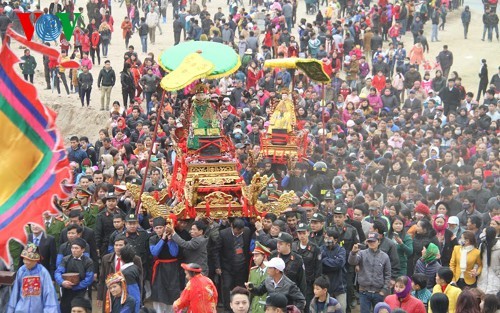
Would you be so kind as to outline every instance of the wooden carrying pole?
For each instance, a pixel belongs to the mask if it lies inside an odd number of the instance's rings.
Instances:
[[[158,128],[159,126],[162,112],[165,101],[166,91],[164,90],[162,95],[162,99],[160,104],[158,107],[156,122],[154,129],[154,132],[152,138],[152,142],[153,142],[148,152],[148,157],[146,161],[145,173],[142,182],[138,201],[136,205],[136,213],[137,215],[141,204],[141,198],[144,191],[145,185],[147,179],[149,166],[151,157],[156,141]]]

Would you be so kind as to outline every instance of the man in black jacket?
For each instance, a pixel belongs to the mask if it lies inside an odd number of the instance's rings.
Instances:
[[[117,196],[112,192],[107,194],[103,199],[107,207],[98,214],[96,222],[95,235],[96,244],[101,256],[105,254],[107,250],[110,236],[115,230],[113,223],[113,216],[116,214],[122,214],[122,211],[118,208],[117,203]]]
[[[442,50],[438,55],[436,58],[437,63],[439,63],[442,69],[443,75],[443,77],[448,78],[449,72],[453,64],[453,54],[452,52],[448,50],[448,46],[444,45]]]
[[[457,111],[460,105],[461,100],[460,91],[455,86],[455,82],[453,79],[449,79],[448,82],[448,86],[445,87],[439,91],[439,96],[441,99],[443,103],[444,109],[444,115],[446,115],[447,116],[450,111]]]
[[[54,0],[49,6],[49,12],[47,13],[55,15],[58,13],[63,11],[63,8],[61,4],[59,4],[59,0]]]
[[[178,45],[180,41],[181,33],[184,26],[178,14],[176,14],[174,18],[175,18],[173,23],[174,37],[174,45]]]
[[[106,60],[104,67],[100,72],[98,78],[97,84],[101,91],[101,111],[104,110],[105,97],[106,98],[106,111],[109,111],[109,108],[111,91],[116,81],[116,77],[115,73],[110,64],[110,60]]]
[[[90,254],[90,257],[94,263],[94,273],[98,273],[99,264],[98,261],[97,247],[96,243],[95,234],[91,228],[84,226],[84,217],[83,213],[79,210],[74,210],[69,213],[69,223],[79,225],[83,230],[81,234],[80,238],[84,239],[88,244],[89,248],[89,251],[85,251]],[[67,237],[68,228],[66,227],[61,231],[60,238],[60,245],[68,241],[68,235]]]
[[[52,279],[54,279],[54,274],[56,267],[56,262],[57,252],[56,243],[54,237],[45,233],[41,227],[35,224],[31,224],[31,230],[33,232],[29,234],[27,241],[34,243],[38,247],[39,253],[41,257],[41,265],[43,265],[51,275]],[[21,260],[22,263],[22,257]]]
[[[249,250],[251,235],[250,229],[246,227],[243,220],[236,218],[232,223],[230,227],[220,231],[216,251],[217,257],[215,258],[216,266],[216,274],[222,275],[222,298],[224,302],[224,306],[226,310],[230,311],[230,302],[229,295],[231,290],[237,286],[243,286],[248,277],[250,254]]]

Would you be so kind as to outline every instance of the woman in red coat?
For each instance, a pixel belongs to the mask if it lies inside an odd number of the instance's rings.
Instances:
[[[100,64],[100,35],[98,29],[95,29],[92,34],[91,37],[91,44],[90,53],[92,60],[93,64],[95,64],[95,54],[97,54],[98,62],[99,66]]]
[[[216,287],[212,281],[201,273],[202,269],[200,265],[194,263],[186,264],[184,263],[180,265],[185,270],[186,279],[188,282],[179,299],[174,302],[173,307],[174,311],[177,312],[186,309],[188,313],[217,313],[217,305],[218,295]]]
[[[83,34],[80,39],[82,50],[82,52],[87,54],[88,55],[90,54],[91,42],[89,37],[89,33],[88,29],[85,29]]]
[[[263,42],[263,45],[269,47],[269,48],[273,47],[273,34],[272,27],[271,27],[267,29],[265,35]]]
[[[426,313],[425,307],[423,302],[411,295],[412,287],[412,283],[411,279],[407,276],[401,276],[396,279],[394,288],[395,294],[390,295],[386,298],[384,302],[388,304],[392,310],[399,308],[403,309],[408,313]]]
[[[259,80],[263,75],[262,71],[257,68],[257,66],[256,62],[252,60],[249,65],[247,69],[247,76],[246,85],[247,89],[253,88],[255,89]]]

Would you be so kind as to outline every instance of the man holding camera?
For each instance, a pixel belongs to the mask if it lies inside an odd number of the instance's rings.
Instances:
[[[361,305],[360,312],[370,312],[377,303],[382,302],[390,290],[391,270],[391,266],[389,256],[384,252],[379,249],[379,234],[375,232],[370,232],[366,240],[368,249],[360,251],[359,243],[354,245],[348,257],[348,263],[355,266],[357,270]]]

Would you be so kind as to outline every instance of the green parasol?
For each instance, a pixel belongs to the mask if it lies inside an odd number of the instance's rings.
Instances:
[[[221,43],[202,41],[188,41],[172,47],[162,53],[159,59],[159,63],[165,71],[170,72],[162,80],[161,87],[167,90],[178,90],[188,85],[197,79],[206,78],[212,79],[227,76],[235,72],[241,65],[239,55],[230,47]]]

